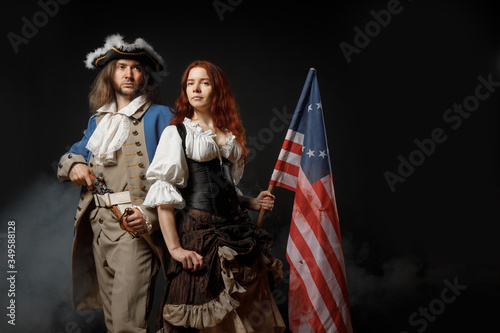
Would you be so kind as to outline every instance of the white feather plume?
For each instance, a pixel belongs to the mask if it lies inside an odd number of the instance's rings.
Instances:
[[[142,38],[137,38],[133,43],[129,43],[125,42],[122,35],[118,34],[114,34],[106,37],[104,46],[99,48],[92,52],[88,53],[85,62],[86,68],[91,69],[95,69],[94,61],[97,57],[102,56],[107,52],[113,47],[123,51],[131,51],[138,48],[143,49],[147,52],[165,69],[165,63],[163,59],[159,54],[154,51],[153,47]]]

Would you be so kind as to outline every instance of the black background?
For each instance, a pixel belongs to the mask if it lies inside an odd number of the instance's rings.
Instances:
[[[293,114],[309,68],[316,68],[322,100],[342,236],[354,332],[422,332],[483,331],[497,322],[500,277],[498,235],[499,180],[498,175],[498,87],[455,129],[442,118],[448,109],[474,95],[481,77],[500,83],[499,25],[496,13],[487,1],[401,1],[401,13],[392,15],[389,23],[372,34],[369,43],[347,60],[339,45],[344,42],[354,46],[356,31],[375,19],[371,13],[386,9],[389,1],[226,1],[233,8],[218,14],[213,1],[117,2],[70,1],[52,8],[52,15],[43,15],[42,1],[4,2],[1,24],[2,75],[0,80],[2,96],[2,199],[0,239],[2,246],[1,318],[2,332],[105,332],[101,311],[74,312],[71,307],[70,262],[73,216],[78,198],[78,188],[55,180],[55,167],[60,156],[81,137],[88,120],[87,92],[97,72],[84,68],[86,54],[103,45],[106,36],[119,32],[129,41],[142,36],[166,60],[168,75],[161,78],[160,89],[167,105],[172,105],[178,95],[181,74],[191,61],[201,59],[215,62],[227,73],[248,135],[260,140],[240,186],[246,194],[255,195],[267,185],[289,123],[271,137],[263,137],[262,128],[270,128],[273,117]],[[275,210],[265,218],[264,227],[275,237],[274,254],[286,264],[285,252],[294,193],[278,188]],[[446,137],[392,192],[383,173],[398,173],[399,156],[406,159],[418,149],[414,141],[429,139],[434,129],[441,128]],[[16,221],[16,326],[8,325],[7,242],[7,221]],[[450,303],[441,302],[446,280],[467,287]],[[16,51],[9,39],[9,33],[22,36],[26,21],[39,25]],[[287,315],[287,279],[278,288],[283,293],[277,301],[285,319]],[[421,314],[429,308],[427,319]]]

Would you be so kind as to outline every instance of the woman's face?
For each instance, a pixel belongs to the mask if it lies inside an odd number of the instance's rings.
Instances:
[[[210,112],[212,101],[212,87],[210,83],[209,78],[205,69],[200,67],[195,67],[190,70],[187,81],[186,92],[189,102],[193,107],[196,110],[200,112]]]

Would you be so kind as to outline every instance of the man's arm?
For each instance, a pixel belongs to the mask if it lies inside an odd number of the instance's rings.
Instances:
[[[96,121],[95,117],[90,117],[87,128],[84,132],[83,138],[72,146],[69,151],[62,156],[59,162],[57,174],[57,178],[61,181],[71,180],[70,173],[72,171],[73,167],[79,164],[82,164],[88,167],[87,164],[88,160],[90,159],[91,153],[86,147],[87,144],[96,127]]]
[[[140,205],[140,208],[146,217],[144,217],[145,221],[147,219],[149,224],[151,225],[151,229],[149,230],[145,230],[150,234],[151,234],[160,229],[157,212],[156,208]]]
[[[86,186],[93,191],[94,187],[91,177],[91,175],[95,177],[91,168],[87,164],[81,163],[73,164],[69,171],[69,178],[75,186]]]

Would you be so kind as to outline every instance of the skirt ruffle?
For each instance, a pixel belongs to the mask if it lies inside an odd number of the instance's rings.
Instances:
[[[182,265],[172,259],[168,269],[162,316],[163,327],[157,332],[219,332],[221,324],[229,332],[282,332],[285,326],[270,290],[269,279],[276,285],[283,277],[281,261],[273,257],[269,252],[273,242],[267,232],[256,228],[245,212],[238,216],[230,219],[220,218],[204,212],[193,210],[189,212],[184,211],[178,221],[178,230],[182,246],[186,249],[198,251],[204,258],[204,264],[201,270],[193,272],[182,269]],[[188,327],[196,330],[183,330]]]

